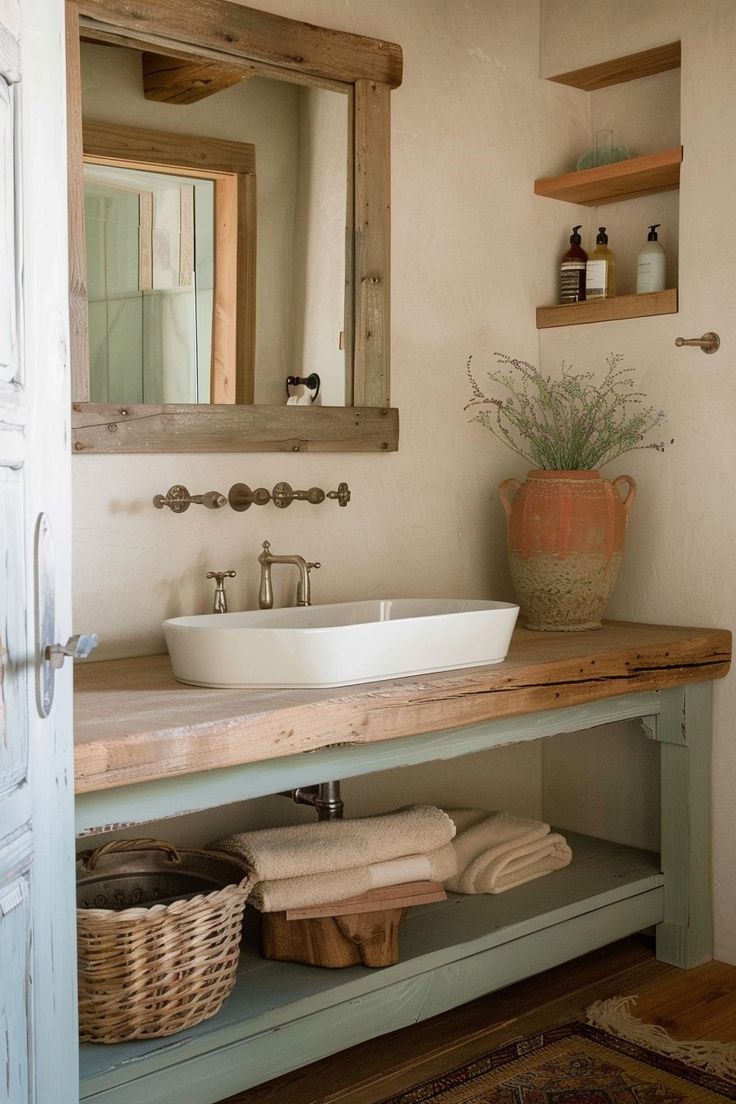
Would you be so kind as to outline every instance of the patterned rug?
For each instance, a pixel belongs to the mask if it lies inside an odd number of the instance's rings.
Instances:
[[[736,1081],[728,1081],[583,1023],[575,1023],[523,1039],[388,1099],[383,1104],[569,1104],[716,1104],[723,1101],[736,1101]]]

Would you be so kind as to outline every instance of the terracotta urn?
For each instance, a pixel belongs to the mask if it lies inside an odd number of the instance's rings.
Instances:
[[[596,470],[530,470],[524,484],[515,479],[507,479],[500,484],[499,492],[507,517],[508,548],[511,574],[522,616],[530,629],[554,631],[575,631],[598,628],[616,581],[622,558],[628,515],[636,493],[636,483],[630,476],[622,475],[609,482]],[[626,494],[622,499],[619,488],[626,486]]]

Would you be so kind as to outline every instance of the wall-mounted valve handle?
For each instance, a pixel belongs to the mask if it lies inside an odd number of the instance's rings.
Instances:
[[[266,505],[271,499],[271,493],[265,488],[261,487],[253,490],[247,485],[243,483],[237,483],[232,486],[229,491],[227,500],[232,508],[238,512],[243,512],[250,508],[251,505]]]
[[[342,481],[338,486],[338,490],[334,491],[328,492],[326,497],[329,499],[337,499],[339,507],[345,507],[351,499],[351,493],[347,483]]]
[[[284,508],[288,506],[294,501],[306,501],[314,505],[320,504],[325,501],[326,496],[324,491],[317,487],[312,487],[307,490],[294,490],[288,482],[278,482],[274,488],[272,494],[272,500],[277,507]]]
[[[294,491],[290,484],[282,481],[275,485],[272,492],[272,501],[277,507],[282,509],[288,507],[299,493]]]
[[[675,343],[677,347],[695,346],[700,348],[704,353],[711,354],[715,353],[720,348],[720,338],[717,333],[710,331],[703,334],[701,338],[687,339],[680,337],[676,338]]]
[[[61,668],[66,658],[70,657],[76,659],[86,659],[98,645],[98,638],[96,634],[78,634],[70,637],[65,645],[53,644],[46,647],[44,657],[55,670]]]
[[[207,573],[207,579],[214,579],[216,583],[216,587],[213,604],[213,613],[227,613],[227,601],[224,584],[226,578],[235,578],[237,573],[233,570],[226,571],[211,571]]]
[[[175,513],[184,513],[191,504],[201,504],[210,509],[218,509],[224,507],[228,501],[225,496],[216,491],[209,491],[203,494],[191,495],[186,487],[182,485],[173,485],[167,492],[165,496],[159,494],[153,497],[154,508],[161,509],[168,507]]]

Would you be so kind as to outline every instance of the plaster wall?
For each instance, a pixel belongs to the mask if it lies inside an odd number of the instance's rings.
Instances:
[[[575,156],[588,125],[587,109],[575,92],[538,79],[539,8],[537,0],[468,0],[459,5],[440,0],[386,0],[347,5],[341,0],[259,0],[259,6],[290,17],[400,42],[404,51],[404,83],[392,96],[392,402],[401,412],[400,451],[390,455],[227,455],[87,456],[74,459],[75,625],[101,634],[100,659],[165,651],[160,622],[168,616],[209,609],[212,595],[207,569],[236,569],[229,591],[231,609],[257,606],[257,556],[264,538],[279,552],[298,552],[323,564],[312,580],[316,603],[383,596],[512,597],[506,564],[504,518],[494,489],[509,472],[509,458],[468,415],[465,360],[473,352],[480,372],[496,348],[536,358],[535,304],[553,297],[556,281],[546,244],[556,232],[556,211],[534,199],[531,183],[541,164],[564,150]],[[433,771],[403,772],[390,783],[381,776],[362,782],[353,808],[383,808],[420,798],[447,802],[464,793],[466,804],[498,801],[518,812],[541,812],[541,762],[538,747],[502,750],[480,765],[472,759]],[[268,506],[241,513],[193,508],[181,517],[151,508],[152,496],[179,482],[196,492],[228,489],[236,480],[269,487],[282,478],[297,486],[333,488],[346,479],[354,493],[350,506],[295,504],[283,512]],[[277,603],[293,600],[293,580],[286,571],[275,577]],[[280,798],[250,813],[286,819],[290,807]]]
[[[681,132],[684,153],[679,204],[679,315],[541,331],[541,363],[552,371],[564,358],[579,367],[599,367],[610,350],[623,353],[650,402],[666,411],[665,437],[675,439],[664,454],[639,450],[610,466],[611,477],[626,471],[636,478],[640,491],[633,509],[622,576],[609,612],[612,617],[664,623],[733,627],[736,617],[736,515],[730,506],[730,488],[736,461],[736,440],[733,429],[736,400],[736,310],[734,306],[733,177],[736,170],[736,133],[728,121],[736,117],[736,85],[733,80],[733,46],[736,41],[736,6],[728,0],[647,0],[622,0],[613,7],[605,0],[542,0],[541,72],[549,75],[680,39],[682,43]],[[732,814],[736,774],[736,744],[733,738],[736,691],[733,675],[716,684],[712,831],[715,874],[715,952],[717,958],[736,963],[736,821]],[[695,337],[711,329],[719,332],[723,344],[718,355],[705,357],[698,349],[675,349],[675,336]],[[665,220],[637,214],[638,204],[656,202],[657,196],[628,204],[626,217],[640,223]],[[585,738],[576,738],[574,745],[580,771],[589,770]],[[572,93],[583,101],[586,93]]]

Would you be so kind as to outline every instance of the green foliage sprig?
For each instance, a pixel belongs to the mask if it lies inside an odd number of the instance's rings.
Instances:
[[[563,363],[560,376],[545,375],[529,363],[502,353],[495,353],[499,368],[486,374],[493,383],[502,385],[509,393],[503,398],[485,395],[471,371],[472,356],[468,358],[466,368],[473,395],[465,410],[480,407],[473,418],[534,467],[549,470],[596,470],[630,450],[645,448],[662,452],[666,448],[664,441],[644,443],[645,437],[665,421],[665,413],[652,406],[643,406],[644,393],[636,391],[632,371],[620,367],[622,354],[609,354],[605,375],[597,382],[593,371],[575,372],[571,365]]]

